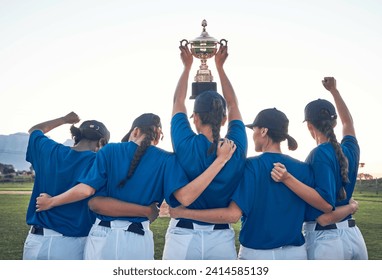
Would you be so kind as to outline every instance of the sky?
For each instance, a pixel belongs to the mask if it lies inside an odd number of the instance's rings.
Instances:
[[[158,146],[171,151],[170,126],[173,94],[183,67],[178,46],[182,39],[192,40],[202,33],[202,19],[207,19],[207,31],[212,38],[227,40],[229,56],[225,64],[226,72],[235,90],[244,122],[250,124],[261,109],[275,107],[285,113],[290,120],[289,133],[300,143],[297,151],[289,152],[285,144],[282,151],[303,161],[315,144],[303,122],[303,110],[307,103],[320,97],[332,101],[331,94],[320,84],[324,76],[336,77],[338,88],[353,115],[357,136],[361,149],[361,161],[366,165],[359,171],[382,177],[382,161],[379,141],[382,137],[381,121],[382,89],[381,77],[382,69],[382,2],[377,0],[336,0],[307,1],[299,0],[172,1],[168,0],[111,1],[0,0],[0,136],[26,131],[37,123],[63,116],[72,111],[78,114],[82,120],[94,119],[104,122],[111,132],[111,142],[119,142],[129,129],[133,120],[142,113],[152,112],[161,116],[165,137]],[[70,138],[69,125],[64,125],[47,134],[60,143]],[[221,92],[213,57],[207,63]],[[189,89],[201,61],[195,58],[189,81]],[[249,147],[248,156],[256,155],[252,141],[252,132],[248,130]],[[190,116],[194,100],[186,99]],[[342,139],[340,124],[336,129],[337,139]]]

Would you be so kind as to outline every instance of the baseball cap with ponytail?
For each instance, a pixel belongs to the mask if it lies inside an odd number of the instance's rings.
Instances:
[[[127,134],[122,138],[121,142],[128,142],[131,134],[134,129],[134,128],[138,127],[138,128],[154,126],[160,128],[162,128],[160,117],[158,115],[151,113],[144,113],[135,119],[132,124],[131,128]]]
[[[252,124],[245,125],[251,129],[254,127],[261,127],[268,128],[268,134],[273,141],[280,142],[287,139],[288,145],[289,150],[296,150],[298,146],[297,141],[292,137],[288,133],[289,120],[284,113],[280,111],[275,108],[271,108],[269,109],[265,109],[259,112]]]
[[[75,145],[79,143],[82,139],[85,139],[93,141],[98,141],[102,139],[104,139],[105,144],[109,143],[110,137],[110,133],[106,127],[103,123],[95,120],[87,120],[82,123],[79,128],[78,128],[73,125],[71,126],[70,130],[73,138],[75,142]]]
[[[216,149],[218,142],[220,138],[220,130],[222,122],[227,113],[226,112],[226,102],[224,98],[218,92],[214,91],[204,91],[195,98],[194,108],[193,112],[198,114],[203,125],[210,125],[212,130],[213,142],[210,146],[207,152],[208,155],[212,153]]]
[[[161,128],[162,128],[161,121],[159,116],[152,113],[144,113],[138,117],[134,120],[130,129],[128,133],[122,138],[121,142],[129,142],[130,136],[136,127],[137,128],[141,129],[143,134],[145,134],[145,137],[138,146],[131,161],[126,177],[119,182],[119,187],[123,187],[126,183],[129,178],[132,177],[143,155],[146,151],[148,147],[152,145],[152,140],[159,140],[161,135],[163,139],[163,134]]]
[[[311,121],[309,122],[322,121],[329,120],[329,121],[338,119],[337,118],[336,109],[332,103],[324,99],[317,99],[307,104],[304,110],[304,121]]]
[[[213,110],[213,104],[214,100],[219,100],[222,102],[223,112],[225,116],[226,114],[226,102],[224,98],[218,93],[214,91],[205,91],[198,95],[195,100],[194,107],[194,112],[199,113],[205,113],[209,112]]]

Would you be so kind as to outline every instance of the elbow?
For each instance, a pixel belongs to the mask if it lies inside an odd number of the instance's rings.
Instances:
[[[93,195],[94,195],[95,191],[93,188],[90,187],[88,188],[85,190],[84,189],[84,193],[83,193],[85,197],[89,197]]]
[[[28,130],[29,135],[30,134],[34,131],[39,129],[35,126],[34,126],[32,127]]]
[[[227,221],[229,223],[233,223],[233,224],[237,223],[240,219],[242,215],[241,213],[237,213],[239,214],[234,214],[229,217]]]
[[[96,197],[94,198],[93,198],[88,201],[88,205],[89,209],[93,211],[94,212],[98,213],[97,202],[98,198]]]
[[[95,191],[95,189],[88,185],[83,183],[81,183],[74,187],[78,193],[79,193],[82,198],[83,199],[91,196],[94,195]]]
[[[182,194],[181,190],[177,190],[179,191],[174,192],[174,194],[173,194],[176,199],[182,206],[187,207],[191,205],[194,201],[194,199],[184,194]]]
[[[182,206],[187,207],[191,205],[193,201],[188,200],[190,199],[184,198],[178,199],[177,197],[177,199],[181,204]]]
[[[324,227],[325,226],[329,225],[333,223],[330,219],[325,217],[325,215],[322,215],[316,219],[316,221],[319,225]]]
[[[242,212],[240,208],[234,203],[232,202],[228,208],[229,211],[228,212],[229,214],[227,218],[227,222],[230,223],[237,223],[239,221],[242,216]]]

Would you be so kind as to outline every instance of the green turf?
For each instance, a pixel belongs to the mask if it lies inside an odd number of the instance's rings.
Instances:
[[[20,260],[22,257],[23,243],[27,235],[28,227],[25,222],[26,209],[29,201],[29,194],[0,194],[0,233],[2,237],[0,240],[0,260]],[[354,195],[355,199],[359,201],[360,207],[359,211],[355,214],[355,218],[360,229],[365,239],[367,246],[370,260],[382,260],[382,221],[381,217],[382,209],[382,192],[377,193],[374,189],[363,189],[362,192],[356,191]],[[155,222],[151,224],[151,228],[154,233],[155,251],[155,259],[161,259],[164,243],[165,234],[168,226],[169,218],[158,218]],[[0,191],[5,190],[22,190],[31,189],[32,184],[9,184],[0,184]],[[240,228],[240,221],[233,226],[237,234]],[[236,245],[238,246],[237,236],[236,238]]]

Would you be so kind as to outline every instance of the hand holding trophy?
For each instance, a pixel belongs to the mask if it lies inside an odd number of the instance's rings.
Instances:
[[[181,46],[191,45],[191,52],[193,56],[201,60],[201,64],[192,84],[192,94],[190,99],[195,99],[197,95],[204,91],[211,90],[216,91],[216,82],[213,82],[213,77],[210,70],[208,68],[207,59],[211,58],[216,54],[217,50],[217,44],[226,45],[228,40],[222,39],[218,42],[215,38],[211,37],[206,30],[207,21],[203,19],[202,24],[203,30],[200,36],[190,41],[184,39],[180,41]]]

